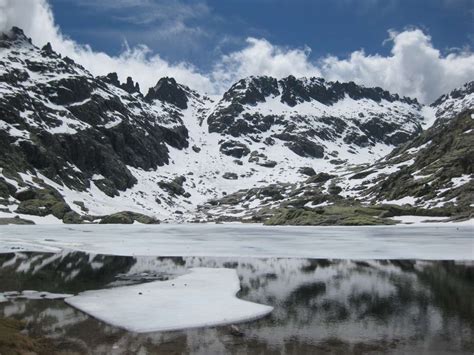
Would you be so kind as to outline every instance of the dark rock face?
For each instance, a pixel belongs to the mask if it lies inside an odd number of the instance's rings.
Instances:
[[[257,163],[259,165],[263,167],[272,168],[274,168],[278,163],[276,161],[270,160],[265,160],[265,161]]]
[[[409,98],[401,98],[397,95],[392,95],[388,92],[378,87],[372,88],[366,88],[358,85],[353,82],[344,83],[336,82],[327,82],[321,78],[311,78],[307,80],[296,79],[293,75],[281,80],[280,84],[283,89],[282,91],[281,102],[285,103],[292,107],[296,106],[299,103],[315,100],[324,104],[329,105],[333,104],[347,96],[355,100],[367,99],[377,102],[384,100],[391,102],[398,101],[410,104],[417,104],[417,101]]]
[[[288,148],[298,155],[303,157],[324,158],[324,148],[320,145],[308,139],[308,138],[295,135],[287,134],[278,134],[280,135],[275,135],[275,137],[282,140],[287,142],[286,144]]]
[[[166,191],[170,194],[176,196],[184,196],[186,193],[185,188],[184,190],[183,184],[186,180],[185,177],[180,176],[182,177],[178,177],[173,180],[169,182],[165,181],[160,181],[158,184],[160,188]]]
[[[314,169],[310,167],[302,167],[297,171],[300,173],[307,176],[311,177],[316,175],[316,173]]]
[[[334,142],[339,140],[347,144],[362,148],[374,146],[378,143],[390,145],[400,145],[420,133],[422,119],[418,112],[420,106],[416,100],[400,97],[378,88],[366,88],[353,83],[328,82],[320,78],[298,79],[292,76],[279,80],[264,76],[244,79],[239,81],[224,94],[223,98],[207,118],[209,132],[229,135],[233,137],[247,137],[255,141],[260,141],[261,135],[270,131],[275,132],[265,138],[265,143],[273,146],[276,138],[288,142],[287,146],[298,155],[317,158],[325,157],[324,142]],[[314,104],[314,113],[303,114],[296,106],[302,104],[307,105],[305,111]],[[340,101],[348,101],[349,108],[344,110],[342,114],[335,108]],[[372,109],[361,109],[365,104]],[[364,104],[360,106],[357,102],[363,100]]]
[[[117,73],[113,72],[104,77],[101,79],[117,87],[122,89],[130,94],[135,94],[133,93],[139,94],[141,95],[139,83],[134,83],[133,79],[131,77],[127,77],[126,83],[120,83]]]
[[[443,95],[440,97],[434,102],[433,102],[431,106],[435,107],[439,106],[451,98],[454,99],[460,99],[470,94],[474,94],[474,81],[471,81],[467,83],[462,87],[454,90],[448,94]]]
[[[307,183],[325,183],[325,182],[330,180],[336,176],[326,173],[322,172],[310,177],[307,181]]]
[[[0,132],[0,167],[13,171],[38,171],[56,182],[62,182],[74,189],[83,190],[89,187],[93,174],[100,174],[105,178],[95,183],[109,197],[135,185],[136,179],[126,166],[150,170],[169,163],[167,144],[180,150],[188,146],[188,132],[182,123],[178,111],[172,115],[164,110],[163,117],[156,116],[142,98],[137,84],[129,77],[124,85],[119,82],[117,74],[111,73],[105,77],[95,78],[82,67],[70,59],[59,57],[49,43],[41,49],[34,47],[21,30],[13,29],[10,34],[0,36],[0,46],[6,50],[0,65],[0,84],[9,91],[0,97],[0,116],[8,127]],[[161,80],[156,91],[157,98],[166,97],[166,93],[172,95],[171,86],[175,85],[181,94],[174,80]],[[47,79],[37,82],[29,76],[27,69]],[[21,138],[7,133],[13,127],[22,132]],[[176,122],[172,129],[159,124],[163,120]],[[183,108],[183,96],[177,95],[176,104]]]
[[[100,224],[133,224],[134,222],[138,222],[144,224],[157,224],[161,223],[157,220],[148,216],[142,214],[126,211],[120,212],[113,214],[105,216],[101,219]]]
[[[223,142],[220,146],[220,152],[226,155],[234,157],[238,159],[242,158],[242,157],[247,155],[250,153],[250,149],[244,144],[236,141],[231,140],[229,141]]]
[[[266,76],[262,76],[260,77],[252,77],[250,81],[245,79],[241,80],[235,84],[224,94],[223,99],[227,101],[231,101],[241,105],[255,105],[259,102],[264,102],[268,96],[275,96],[280,94],[278,86],[278,81],[274,78]]]
[[[241,134],[255,133],[268,130],[274,122],[274,117],[268,116],[263,117],[261,116],[245,115],[243,119],[237,119],[237,116],[241,113],[246,105],[253,106],[261,102],[265,102],[267,97],[276,96],[280,94],[278,86],[278,81],[274,78],[264,76],[253,78],[251,80],[243,79],[232,86],[223,96],[223,102],[229,103],[220,109],[212,113],[208,119],[209,132],[226,133],[238,138]]]
[[[222,176],[224,179],[231,180],[236,180],[238,179],[238,175],[236,173],[228,172],[227,172],[222,175]]]
[[[25,42],[31,43],[32,42],[30,38],[29,38],[25,35],[23,30],[15,26],[11,28],[11,30],[5,33],[0,33],[0,48],[7,48],[14,44]]]
[[[442,124],[461,113],[462,111],[470,109],[474,106],[474,100],[473,96],[474,92],[474,81],[470,81],[463,86],[454,90],[447,94],[443,95],[439,98],[431,105],[436,111],[437,122],[434,124]]]
[[[181,109],[187,109],[188,105],[187,106],[188,99],[185,90],[172,78],[161,78],[158,82],[154,88],[150,88],[145,98],[148,102],[152,102],[154,100],[158,100],[170,103]]]
[[[474,113],[472,109],[465,111],[448,121],[436,124],[408,143],[395,150],[382,162],[376,164],[364,172],[368,173],[390,164],[401,164],[401,169],[387,176],[380,177],[374,186],[367,189],[367,193],[372,195],[378,200],[397,200],[409,196],[422,201],[427,201],[435,199],[443,201],[456,201],[456,206],[463,206],[468,212],[474,198],[472,179],[456,188],[452,180],[457,178],[473,176],[474,170],[474,147],[472,143],[474,139],[474,121],[471,117]],[[363,177],[364,171],[353,176],[354,179]],[[423,178],[414,178],[415,174]],[[410,162],[410,158],[414,158],[414,162]],[[404,161],[408,161],[406,165],[402,165]]]
[[[254,163],[258,165],[263,167],[272,168],[276,166],[277,162],[268,159],[268,157],[264,154],[257,151],[253,151],[250,155],[250,156],[248,160],[249,163]]]

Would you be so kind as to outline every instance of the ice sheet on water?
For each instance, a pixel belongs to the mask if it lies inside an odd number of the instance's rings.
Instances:
[[[46,299],[65,299],[74,295],[68,294],[63,294],[46,292],[31,290],[26,290],[22,291],[13,291],[0,293],[0,303],[5,302],[9,300],[20,299],[29,299],[33,300]]]
[[[23,226],[3,226],[0,230],[0,253],[32,251],[57,253],[67,249],[97,254],[132,256],[216,256],[278,257],[369,260],[376,259],[473,260],[472,248],[474,236],[472,220],[448,225],[442,222],[409,225],[366,227],[281,227],[239,224],[225,225],[157,225],[153,226],[137,225],[75,225]]]
[[[236,293],[240,290],[240,283],[237,273],[234,269],[218,268],[192,268],[190,273],[168,281],[157,281],[138,285],[83,292],[77,296],[66,299],[68,304],[88,314],[109,324],[131,331],[140,333],[147,332],[172,330],[229,324],[263,317],[272,311],[272,307],[242,300],[235,297]]]

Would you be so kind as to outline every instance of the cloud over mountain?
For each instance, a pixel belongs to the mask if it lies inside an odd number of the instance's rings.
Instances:
[[[196,89],[212,93],[221,92],[233,82],[244,76],[257,75],[269,75],[277,77],[283,77],[291,74],[297,76],[322,76],[330,80],[353,81],[369,86],[379,86],[396,93],[417,98],[423,102],[431,102],[440,95],[474,78],[474,54],[469,50],[444,54],[438,49],[434,47],[430,36],[419,29],[412,29],[401,32],[389,31],[389,38],[392,48],[388,56],[366,54],[363,50],[353,52],[346,58],[339,58],[330,55],[317,59],[312,59],[310,48],[292,48],[275,45],[264,39],[248,38],[243,48],[215,58],[214,64],[208,72],[202,72],[191,63],[170,63],[145,46],[127,47],[118,57],[96,51],[89,46],[80,44],[62,34],[55,22],[49,3],[45,0],[0,0],[0,31],[6,31],[13,26],[22,27],[38,46],[50,42],[55,50],[72,58],[83,65],[95,75],[102,75],[115,70],[123,80],[127,76],[132,76],[145,90],[156,83],[159,78],[165,76],[172,76],[181,82]]]

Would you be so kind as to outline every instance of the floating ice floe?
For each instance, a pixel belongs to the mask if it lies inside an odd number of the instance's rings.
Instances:
[[[253,303],[236,298],[236,294],[240,289],[240,283],[236,270],[223,268],[192,268],[190,273],[168,281],[158,281],[137,285],[120,287],[94,291],[87,291],[65,300],[70,305],[108,324],[138,333],[175,330],[200,327],[221,325],[257,319],[270,313],[274,309],[269,306]]]
[[[50,300],[55,299],[62,299],[74,296],[70,294],[62,294],[36,291],[32,290],[26,290],[24,291],[13,291],[0,293],[0,302],[5,302],[9,300],[16,299],[33,299],[31,300],[48,299]]]

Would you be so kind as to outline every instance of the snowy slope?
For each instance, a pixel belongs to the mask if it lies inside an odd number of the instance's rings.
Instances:
[[[287,78],[280,80],[268,77],[252,77],[240,80],[221,96],[206,96],[178,83],[172,78],[157,78],[157,84],[144,95],[130,77],[122,84],[114,72],[104,77],[94,77],[81,66],[55,52],[49,45],[41,49],[35,47],[20,29],[13,28],[10,33],[0,35],[0,201],[0,218],[10,218],[16,215],[37,222],[51,223],[100,220],[102,216],[122,211],[141,213],[163,220],[180,221],[194,218],[196,207],[242,189],[262,187],[272,184],[303,183],[307,177],[301,168],[344,175],[348,165],[373,163],[384,157],[395,148],[415,137],[439,117],[447,117],[449,110],[472,104],[472,86],[441,98],[435,106],[425,107],[414,100],[393,95],[379,88],[367,88],[351,83],[327,82],[319,78]]]
[[[294,215],[313,212],[322,216],[327,216],[328,220],[322,219],[321,224],[332,219],[336,220],[364,214],[374,217],[392,217],[395,210],[396,216],[418,213],[418,219],[426,220],[430,216],[449,216],[464,219],[472,218],[474,211],[474,130],[474,112],[472,108],[465,110],[459,114],[446,120],[441,119],[414,139],[398,147],[385,157],[371,164],[346,165],[317,174],[315,171],[307,180],[294,183],[270,184],[259,188],[245,189],[215,201],[210,201],[199,209],[201,218],[208,220],[245,220],[264,221],[282,211],[294,211]],[[370,208],[364,211],[365,206]]]
[[[470,81],[463,86],[447,94],[443,95],[439,98],[430,106],[435,112],[435,117],[441,121],[445,121],[457,115],[463,111],[467,109],[472,109],[474,106],[474,81]]]

